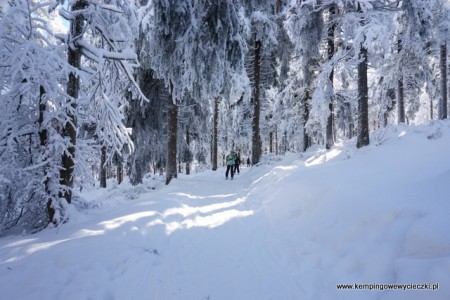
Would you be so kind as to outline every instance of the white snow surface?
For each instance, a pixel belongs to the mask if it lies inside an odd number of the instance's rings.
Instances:
[[[444,121],[420,126],[395,126],[372,133],[370,146],[355,150],[355,140],[337,143],[329,152],[317,147],[301,155],[266,156],[260,165],[249,168],[244,167],[234,180],[225,180],[224,169],[202,172],[187,176],[182,174],[169,185],[164,187],[162,176],[148,176],[143,185],[132,187],[128,182],[119,186],[110,180],[108,189],[94,189],[80,194],[91,202],[91,208],[74,212],[69,223],[31,235],[8,236],[0,239],[0,298],[4,300],[49,299],[79,300],[88,299],[211,299],[450,299],[450,121]],[[429,284],[440,289],[412,290],[367,289],[349,290],[337,289],[337,284]]]

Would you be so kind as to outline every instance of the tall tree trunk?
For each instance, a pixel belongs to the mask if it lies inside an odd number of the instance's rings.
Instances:
[[[100,171],[100,187],[102,188],[106,188],[107,186],[107,182],[106,184],[107,179],[106,170],[106,146],[102,146],[101,149]]]
[[[439,119],[445,119],[448,117],[447,108],[447,47],[446,43],[445,43],[440,46],[440,62],[441,84],[441,94],[439,106]]]
[[[358,64],[358,122],[357,145],[357,149],[370,144],[369,136],[369,131],[368,108],[368,83],[367,79],[368,59],[368,50],[363,45],[361,42],[359,56],[360,61]],[[362,12],[360,5],[358,3],[358,12]],[[364,20],[362,20],[360,25],[364,25]]]
[[[176,157],[177,153],[177,138],[178,108],[177,104],[174,103],[172,93],[172,84],[170,84],[169,91],[167,106],[168,129],[167,134],[167,157],[166,176],[166,180],[165,184],[168,185],[173,178],[177,178],[177,161]]]
[[[434,116],[433,102],[433,98],[431,96],[430,99],[430,120],[433,120]]]
[[[218,135],[217,137],[218,131],[218,115],[219,111],[218,106],[219,102],[219,98],[218,97],[214,99],[213,124],[213,128],[212,143],[212,169],[213,171],[217,170],[218,164]]]
[[[275,154],[278,155],[278,138],[277,131],[278,133],[277,128],[276,126],[275,135]]]
[[[39,113],[39,117],[38,121],[39,125],[39,134],[40,144],[41,146],[45,146],[47,142],[47,134],[48,136],[47,130],[43,128],[44,116],[44,114],[47,108],[46,107],[46,103],[44,97],[46,93],[44,88],[40,85],[40,94]]]
[[[116,168],[117,174],[117,183],[120,185],[123,181],[123,163],[121,162],[120,161],[117,165],[117,170]]]
[[[309,119],[309,114],[310,110],[309,103],[311,98],[309,90],[307,88],[304,95],[302,100],[303,102],[303,147],[302,151],[305,152],[311,145],[311,140],[307,133],[306,126],[306,124]]]
[[[327,44],[328,60],[331,60],[333,58],[335,50],[334,39],[335,26],[334,21],[336,10],[334,5],[332,5],[329,10],[329,21],[330,23],[327,31],[328,35],[327,40]],[[333,126],[334,122],[334,108],[333,99],[330,99],[329,109],[330,111],[329,115],[327,119],[326,136],[326,149],[330,149],[333,146],[334,142]],[[330,73],[329,78],[330,82],[333,88],[334,68]]]
[[[273,153],[273,132],[270,132],[269,135],[269,153]]]
[[[39,132],[38,132],[41,148],[47,146],[48,134],[47,130],[43,128],[44,118],[44,114],[47,108],[47,106],[44,97],[46,93],[44,88],[40,85],[40,92],[39,115],[38,121],[39,127]],[[44,167],[44,190],[48,197],[47,200],[47,207],[46,207],[48,218],[49,216],[49,221],[53,221],[53,216],[54,218],[55,211],[51,204],[51,197],[49,189],[49,183],[48,172],[47,167]]]
[[[398,82],[398,124],[405,124],[406,122],[405,114],[404,91],[403,79],[400,79]]]
[[[186,143],[189,150],[190,142],[190,135],[188,127],[186,125]],[[188,157],[188,161],[186,161],[186,175],[190,175],[190,157]]]
[[[253,67],[254,77],[254,85],[253,104],[254,112],[253,110],[252,131],[252,164],[255,165],[260,162],[261,151],[260,128],[260,92],[261,60],[261,53],[262,43],[255,38],[254,53],[254,63]]]
[[[403,77],[401,74],[401,77],[398,82],[398,124],[404,124],[405,122],[405,109],[404,96],[404,92]],[[400,38],[398,41],[398,52],[399,54],[402,50],[402,41]]]
[[[273,139],[273,133],[271,132],[270,152],[272,153],[274,149],[275,155],[278,155],[278,147],[277,130],[277,126],[275,126],[274,139],[274,141],[272,141]],[[275,0],[275,11],[274,11],[276,15],[280,13],[281,11],[282,4],[282,0]],[[283,19],[279,17],[277,17],[277,25],[281,27],[282,25],[283,27]],[[274,145],[271,144],[274,143]]]
[[[358,125],[357,148],[369,145],[369,133],[368,110],[368,94],[367,71],[367,67],[368,53],[367,49],[362,46],[360,50],[359,56],[361,60],[358,65]]]
[[[67,112],[68,120],[63,126],[62,135],[69,138],[70,144],[67,152],[62,153],[62,169],[60,172],[60,182],[67,187],[66,192],[60,196],[65,198],[68,203],[71,203],[72,199],[73,176],[74,168],[75,151],[77,128],[76,130],[77,120],[75,113],[77,107],[76,100],[78,98],[80,86],[80,82],[78,77],[75,73],[70,72],[68,77],[67,94],[72,98],[67,101],[71,102],[71,110]],[[70,25],[70,36],[72,39],[71,43],[74,43],[67,50],[68,62],[73,68],[80,69],[81,63],[82,49],[76,45],[76,40],[82,36],[84,29],[84,16],[78,12],[72,20]],[[88,2],[85,0],[77,0],[71,8],[71,11],[80,11],[88,6]]]
[[[277,14],[281,12],[281,10],[282,0],[275,0],[275,6],[274,13]]]

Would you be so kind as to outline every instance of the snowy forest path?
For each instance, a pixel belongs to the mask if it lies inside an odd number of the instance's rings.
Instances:
[[[42,295],[42,299],[70,299],[79,292],[78,287],[84,287],[86,294],[96,299],[112,299],[112,295],[121,296],[121,299],[142,299],[142,290],[146,290],[145,299],[185,299],[186,295],[195,295],[193,299],[235,299],[238,291],[245,291],[245,295],[256,300],[263,294],[275,299],[280,290],[288,291],[292,280],[286,270],[289,263],[280,249],[270,220],[262,208],[264,197],[258,197],[259,192],[266,193],[258,183],[265,180],[261,167],[250,168],[242,167],[240,174],[235,175],[234,180],[225,180],[224,167],[215,172],[207,171],[190,176],[181,175],[168,186],[151,191],[145,187],[112,187],[103,191],[103,197],[122,197],[129,200],[119,206],[105,207],[90,211],[58,229],[45,231],[24,242],[19,247],[2,240],[0,244],[0,254],[9,271],[9,276],[21,280],[21,273],[13,262],[17,260],[31,260],[41,262],[39,266],[24,264],[22,268],[35,268],[40,270],[42,277],[53,278],[50,282],[52,286],[59,286],[49,295]],[[35,295],[22,295],[21,299],[32,299]],[[52,276],[55,269],[59,270],[60,277]],[[269,282],[273,284],[260,286],[262,282]],[[137,291],[129,296],[125,291]],[[141,192],[134,196],[136,188]],[[117,288],[126,284],[126,289]]]
[[[79,287],[83,287],[83,293],[94,299],[113,299],[112,294],[123,299],[185,299],[186,295],[195,295],[193,299],[236,299],[236,291],[244,291],[247,296],[256,299],[263,293],[276,298],[278,290],[268,285],[254,289],[270,277],[276,287],[287,287],[289,280],[284,274],[277,251],[270,233],[269,223],[258,210],[263,203],[250,195],[254,192],[255,177],[261,172],[253,172],[252,168],[243,167],[234,180],[225,180],[223,167],[216,172],[208,171],[190,176],[182,175],[168,186],[143,193],[120,206],[105,207],[83,213],[69,223],[55,230],[46,230],[17,244],[7,238],[0,241],[1,266],[7,269],[8,280],[16,281],[26,280],[38,290],[42,288],[42,281],[23,278],[23,273],[34,274],[31,269],[39,270],[42,278],[52,278],[45,282],[42,294],[22,294],[20,299],[75,299],[72,295],[80,295]],[[113,194],[122,197],[132,189],[121,187],[112,187],[108,190],[102,190],[103,196],[113,198]],[[56,269],[59,276],[53,276]],[[139,187],[140,192],[147,187]]]
[[[158,287],[151,296],[156,299],[172,294],[173,299],[181,299],[185,295],[192,295],[200,291],[205,292],[194,299],[236,299],[236,291],[244,291],[249,298],[256,299],[263,295],[276,300],[282,290],[286,296],[291,285],[299,286],[287,270],[292,270],[290,263],[277,241],[270,217],[263,209],[262,197],[258,197],[259,188],[255,188],[261,180],[265,180],[260,173],[244,167],[234,180],[225,180],[222,168],[215,172],[207,172],[190,177],[185,175],[180,181],[180,185],[176,184],[166,189],[167,201],[171,201],[175,205],[161,213],[165,227],[165,239],[166,243],[153,246],[159,251],[161,260],[148,280]],[[151,240],[155,232],[149,232],[147,236]],[[261,282],[270,282],[270,285],[261,285]],[[196,270],[194,274],[189,271]]]

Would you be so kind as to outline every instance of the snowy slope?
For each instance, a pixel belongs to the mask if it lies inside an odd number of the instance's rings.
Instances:
[[[75,212],[71,222],[57,229],[49,229],[34,235],[13,236],[0,239],[0,299],[294,299],[450,299],[450,125],[448,121],[425,126],[395,127],[373,133],[370,147],[356,150],[354,141],[338,144],[332,150],[314,149],[302,155],[292,154],[281,157],[267,157],[262,165],[243,169],[234,181],[224,181],[224,170],[204,172],[179,178],[168,186],[163,186],[160,179],[148,178],[144,186],[113,185],[109,189],[86,192],[83,196],[91,200],[94,207],[82,212]],[[338,290],[337,284],[428,284],[430,288],[439,286],[439,290]]]

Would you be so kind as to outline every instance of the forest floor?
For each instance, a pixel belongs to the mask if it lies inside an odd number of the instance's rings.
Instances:
[[[139,299],[234,299],[448,299],[450,290],[450,121],[423,126],[396,126],[372,133],[370,146],[356,150],[354,140],[338,143],[329,151],[316,147],[303,154],[288,154],[284,156],[265,156],[261,164],[250,168],[244,166],[234,180],[225,180],[223,167],[215,172],[209,170],[187,176],[182,174],[169,185],[164,187],[162,176],[146,176],[144,184],[133,188],[128,182],[118,185],[111,181],[107,189],[93,189],[80,194],[90,203],[89,208],[73,212],[69,223],[31,235],[8,236],[0,239],[0,298],[5,300],[20,299],[108,300]]]

